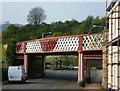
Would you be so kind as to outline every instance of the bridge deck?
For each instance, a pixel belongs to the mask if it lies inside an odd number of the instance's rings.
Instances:
[[[67,36],[63,36],[57,37],[47,38],[32,40],[27,41],[19,42],[16,43],[16,47],[17,59],[24,60],[24,68],[27,75],[28,71],[28,64],[29,56],[32,55],[41,55],[42,57],[42,74],[40,75],[44,74],[45,70],[45,56],[48,55],[78,55],[78,82],[81,82],[83,84],[85,79],[84,78],[84,59],[87,60],[86,67],[86,77],[89,78],[90,78],[90,61],[93,60],[102,60],[102,50],[103,34],[101,33],[97,33],[99,34],[87,34],[81,35]]]
[[[63,36],[57,37],[47,38],[32,40],[20,42],[17,42],[16,47],[16,53],[29,53],[27,54],[32,53],[59,53],[57,52],[62,53],[69,53],[67,52],[74,53],[80,51],[89,51],[98,50],[98,51],[102,50],[103,34],[101,33],[97,33],[99,34],[85,34],[81,35],[67,36]]]

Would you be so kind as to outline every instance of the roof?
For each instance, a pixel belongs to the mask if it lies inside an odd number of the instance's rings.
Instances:
[[[110,4],[108,8],[107,7],[107,11],[109,11],[113,8],[115,4],[118,0],[113,0]]]

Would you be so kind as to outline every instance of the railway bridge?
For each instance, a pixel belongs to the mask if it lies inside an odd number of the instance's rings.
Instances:
[[[44,38],[32,40],[27,41],[19,42],[16,43],[16,47],[17,59],[23,59],[24,67],[26,74],[28,73],[28,68],[29,56],[33,54],[34,55],[41,55],[42,57],[42,70],[44,74],[45,70],[45,57],[48,55],[78,55],[78,84],[79,82],[81,86],[83,86],[85,85],[84,68],[84,60],[86,60],[86,79],[90,80],[90,61],[94,60],[98,61],[102,61],[102,47],[103,37],[103,33],[99,33],[95,34],[84,34],[80,35],[66,36],[53,37],[49,38]]]

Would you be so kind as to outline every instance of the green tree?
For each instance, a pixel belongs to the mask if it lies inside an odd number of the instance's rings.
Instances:
[[[52,37],[62,36],[63,34],[60,32],[57,32],[53,33]]]
[[[33,9],[29,11],[29,13],[27,17],[27,22],[28,20],[29,24],[36,25],[34,26],[39,25],[46,19],[46,16],[44,10],[40,7],[36,7],[34,8]]]
[[[6,59],[6,51],[4,47],[2,45],[2,61],[5,61]]]
[[[91,33],[91,34],[100,32],[104,29],[103,28],[99,28],[99,27],[94,28],[93,25],[104,26],[105,26],[105,21],[106,23],[105,18],[106,17],[101,18],[97,17],[95,18],[92,16],[88,16],[85,20],[81,22],[81,23],[77,29],[75,31],[76,34],[86,34]]]
[[[8,46],[6,52],[6,58],[8,65],[18,65],[18,61],[16,61],[16,41],[15,40],[11,40],[10,42],[9,40]]]
[[[92,16],[88,16],[84,21],[80,22],[78,22],[78,21],[74,19],[70,20],[66,20],[65,22],[57,21],[59,22],[54,22],[50,24],[44,23],[44,22],[39,25],[36,26],[29,24],[19,27],[16,26],[12,24],[4,31],[2,33],[2,40],[3,44],[8,44],[9,41],[14,39],[17,42],[28,40],[41,38],[42,33],[47,34],[48,32],[52,32],[53,33],[49,35],[45,35],[45,37],[51,37],[60,36],[77,35],[81,34],[96,33],[100,32],[104,29],[99,27],[93,28],[93,25],[104,26],[105,26],[105,17],[99,18],[101,17],[95,17],[95,18]]]
[[[17,34],[20,34],[18,33],[19,27],[16,26],[12,24],[9,26],[8,27],[5,31],[2,32],[2,43],[5,44],[9,42],[9,40],[14,39],[15,39]]]
[[[93,24],[93,25],[100,26],[106,26],[106,18],[104,17],[100,18],[98,15],[95,19],[94,17]],[[104,27],[94,27],[91,32],[93,33],[97,33],[102,31],[103,29],[104,31]]]
[[[0,31],[0,44],[2,44],[2,33]]]
[[[91,33],[93,22],[93,16],[89,16],[85,19],[87,20],[84,20],[77,30],[78,32],[78,34],[84,34]]]

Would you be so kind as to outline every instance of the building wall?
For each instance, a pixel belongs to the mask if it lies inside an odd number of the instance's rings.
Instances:
[[[120,60],[120,47],[117,41],[117,45],[113,46],[112,43],[108,46],[108,88],[111,89],[116,89],[120,90],[120,64],[119,66]],[[113,40],[119,36],[120,34],[120,5],[119,7],[120,0],[118,0],[112,9],[110,10],[109,14],[108,18],[109,16],[109,38],[108,42],[112,41]]]
[[[109,16],[109,41],[113,40],[114,38],[118,37],[119,34],[120,36],[120,33],[118,34],[119,29],[118,29],[120,25],[119,21],[120,23],[120,19],[117,18],[120,17],[120,13],[118,12],[120,9],[120,7],[118,6],[114,7],[110,12],[111,14]],[[115,13],[112,13],[113,12]]]

